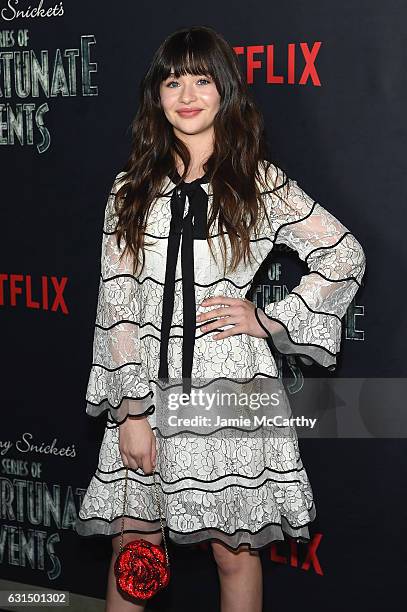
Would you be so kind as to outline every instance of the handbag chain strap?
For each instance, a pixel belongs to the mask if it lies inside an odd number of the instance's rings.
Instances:
[[[158,494],[157,487],[157,483],[155,477],[155,470],[153,473],[154,487],[157,504],[159,511],[159,515],[164,546],[167,566],[169,566],[169,558],[166,540],[165,535],[163,522],[161,514],[161,507]],[[126,506],[127,496],[128,470],[128,466],[124,466],[126,467],[125,480],[125,489],[123,505],[123,511],[121,525],[120,548],[121,553],[123,549],[123,543],[124,521],[124,515]]]

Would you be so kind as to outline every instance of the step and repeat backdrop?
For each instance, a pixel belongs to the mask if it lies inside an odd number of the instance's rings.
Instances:
[[[181,26],[208,25],[221,32],[236,50],[243,72],[264,115],[271,159],[347,226],[362,244],[368,261],[364,282],[345,315],[338,369],[329,376],[388,380],[406,377],[405,354],[406,187],[405,50],[403,26],[407,17],[407,6],[401,2],[357,1],[346,3],[321,0],[280,2],[181,4],[124,2],[120,3],[2,0],[0,16],[0,112],[1,200],[0,287],[2,407],[0,438],[0,589],[39,588],[70,591],[72,609],[102,609],[111,550],[109,538],[80,538],[73,528],[83,494],[95,470],[106,417],[95,419],[85,414],[85,394],[90,366],[100,267],[100,247],[104,208],[113,179],[125,162],[130,148],[130,123],[136,111],[139,83],[157,47],[166,36]],[[300,440],[301,454],[314,490],[317,513],[309,544],[274,543],[261,551],[264,573],[264,610],[310,605],[314,611],[351,609],[378,610],[394,599],[406,567],[402,535],[406,517],[406,440],[394,427],[384,436],[380,414],[372,424],[356,403],[347,418],[363,418],[365,435],[336,435]],[[150,603],[151,610],[188,610],[193,600],[195,610],[216,610],[219,591],[216,569],[209,544],[181,547],[170,544],[174,572],[170,586]],[[276,247],[261,269],[252,299],[260,306],[284,296],[307,270],[296,254]],[[309,377],[328,377],[323,368],[276,356],[282,372],[294,376],[304,389]],[[391,414],[393,397],[384,404]],[[332,424],[340,421],[337,413],[331,413]]]

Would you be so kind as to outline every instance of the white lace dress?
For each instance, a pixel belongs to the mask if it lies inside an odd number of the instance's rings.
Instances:
[[[287,535],[302,543],[309,540],[309,524],[316,516],[312,489],[300,456],[295,427],[284,437],[269,436],[264,428],[254,436],[237,431],[222,430],[221,435],[157,436],[158,372],[163,363],[164,293],[169,284],[167,253],[172,217],[171,199],[175,191],[174,177],[168,176],[163,196],[155,199],[148,218],[145,266],[141,276],[133,277],[130,258],[119,261],[119,251],[116,244],[113,199],[123,173],[118,173],[107,202],[102,240],[101,273],[93,348],[93,357],[86,397],[88,414],[95,417],[104,413],[107,420],[97,468],[84,495],[75,528],[83,536],[120,534],[125,472],[119,450],[119,424],[129,415],[146,415],[156,435],[157,447],[156,477],[164,521],[170,539],[177,544],[190,544],[205,540],[219,540],[235,550],[242,543],[258,549]],[[218,261],[212,259],[207,241],[195,238],[193,242],[193,284],[197,313],[214,308],[199,306],[205,297],[222,295],[244,299],[256,272],[275,244],[282,243],[294,249],[310,270],[284,299],[255,310],[257,319],[282,355],[296,355],[305,363],[315,363],[330,370],[334,370],[341,343],[342,318],[361,284],[365,269],[365,256],[361,245],[349,230],[273,164],[266,181],[270,188],[262,194],[267,213],[251,241],[252,261],[240,264],[233,273],[223,276],[219,234],[212,238]],[[198,380],[277,379],[279,374],[274,357],[265,339],[241,334],[214,341],[216,331],[202,332],[199,322],[194,327],[193,345],[186,336],[183,300],[185,267],[179,250],[174,265],[172,300],[165,355],[169,378],[180,379],[187,347],[192,353],[191,376]],[[161,531],[153,486],[153,475],[129,469],[127,509],[125,513],[125,531],[143,533]],[[211,184],[203,181],[199,187],[204,190],[209,210],[212,196]],[[187,216],[189,199],[187,195],[183,217]]]

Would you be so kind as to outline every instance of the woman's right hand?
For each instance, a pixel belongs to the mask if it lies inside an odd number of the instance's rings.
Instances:
[[[148,420],[146,417],[132,418],[128,417],[124,422],[119,425],[119,448],[123,464],[133,469],[141,468],[145,474],[150,474],[154,471],[156,464],[156,438]]]

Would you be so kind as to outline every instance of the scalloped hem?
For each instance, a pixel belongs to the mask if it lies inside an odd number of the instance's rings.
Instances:
[[[108,417],[117,425],[119,425],[129,417],[142,417],[152,415],[155,411],[155,404],[151,403],[153,400],[149,393],[148,396],[139,400],[132,398],[124,398],[117,408],[111,405],[107,398],[97,405],[87,401],[86,406],[86,412],[89,416],[98,417],[103,413],[107,411]],[[128,401],[132,399],[132,403]]]
[[[311,538],[308,525],[316,519],[316,508],[314,502],[308,511],[307,522],[299,526],[292,526],[285,517],[281,515],[281,523],[268,523],[255,533],[245,529],[238,529],[233,533],[229,533],[217,528],[204,528],[189,532],[179,532],[165,526],[166,535],[174,545],[189,546],[205,542],[218,542],[235,551],[241,546],[246,546],[251,550],[258,550],[269,546],[274,542],[284,541],[288,537],[299,543],[308,543]],[[77,534],[82,537],[115,537],[121,534],[121,516],[110,522],[97,517],[85,519],[78,516],[74,526]],[[142,529],[140,525],[136,528],[125,528],[123,533],[138,533],[140,538],[144,534],[158,533],[162,529],[158,521],[150,521],[151,529]],[[126,517],[126,523],[130,519]],[[144,520],[144,526],[148,523]]]
[[[262,329],[266,332],[274,347],[278,352],[286,356],[298,356],[305,365],[319,365],[328,369],[328,371],[336,371],[337,360],[336,356],[323,347],[320,347],[316,345],[296,343],[291,337],[287,328],[279,319],[270,316],[258,307],[255,307],[255,315],[257,320]],[[280,328],[278,331],[271,333],[261,320],[258,311],[271,320],[278,324]]]

